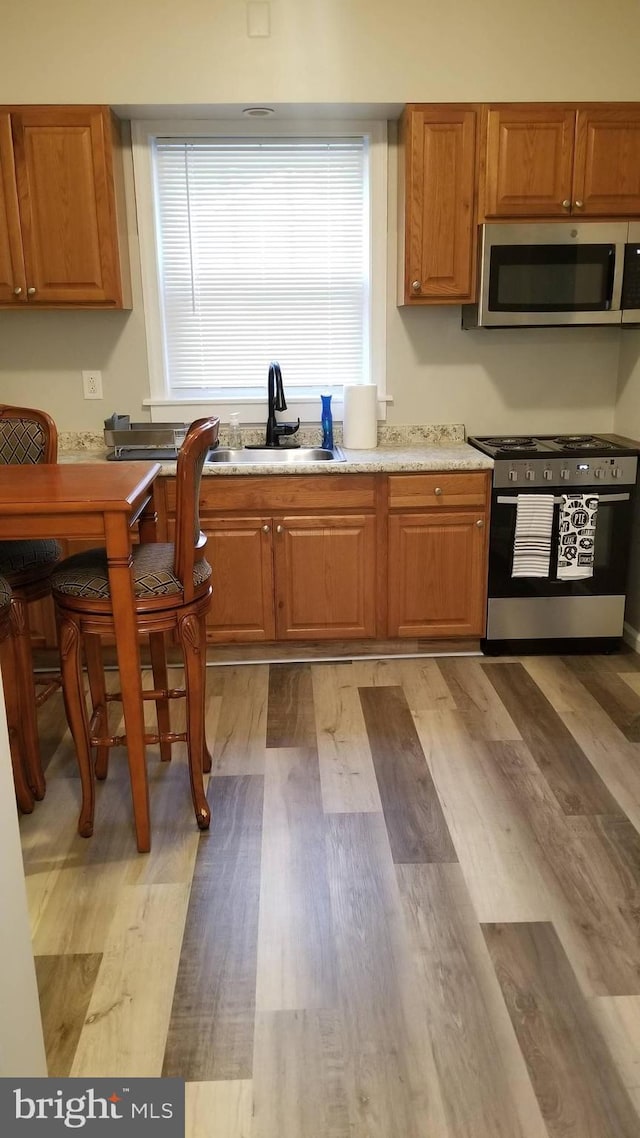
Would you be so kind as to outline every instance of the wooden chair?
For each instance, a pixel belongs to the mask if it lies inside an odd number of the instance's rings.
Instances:
[[[205,741],[206,615],[211,599],[211,569],[203,555],[206,539],[200,530],[198,506],[202,469],[207,452],[217,439],[219,419],[208,417],[192,424],[177,459],[175,544],[145,543],[133,548],[133,566],[138,632],[149,635],[154,688],[143,696],[156,702],[158,731],[145,737],[147,743],[159,743],[162,759],[170,758],[172,742],[187,741],[192,798],[198,827],[208,829],[211,814],[204,791],[203,770],[210,770],[211,762]],[[111,736],[108,731],[108,703],[121,698],[121,693],[107,694],[101,656],[101,636],[108,634],[117,637],[117,617],[112,610],[105,550],[96,548],[73,556],[60,563],[51,579],[58,629],[63,687],[67,716],[76,748],[82,787],[82,805],[78,829],[85,838],[93,833],[95,798],[94,768],[91,759],[91,746],[96,748],[95,776],[106,778],[109,747],[126,744],[126,736]],[[184,657],[185,689],[168,689],[165,638],[166,632],[176,632]],[[170,731],[169,699],[187,696],[187,730],[181,734]],[[89,722],[81,672],[80,644],[84,640],[93,716]]]
[[[36,694],[28,610],[29,604],[49,595],[51,571],[60,558],[62,550],[58,542],[52,539],[0,542],[0,575],[5,577],[12,589],[12,611],[10,628],[14,665],[10,675],[6,668],[4,680],[8,706],[17,708],[18,722],[11,724],[18,737],[28,783],[35,798],[40,799],[44,796],[46,785],[40,756],[37,721],[37,707],[60,683],[53,678],[47,677],[44,693]],[[51,417],[43,411],[0,404],[0,465],[55,463],[57,459],[57,429]]]
[[[11,631],[12,599],[11,588],[5,578],[0,577],[0,666],[2,673],[13,775],[17,803],[22,813],[32,813],[34,805],[34,799],[25,774],[19,736],[20,711],[17,702],[17,687],[10,679],[14,673],[14,657],[11,641]]]

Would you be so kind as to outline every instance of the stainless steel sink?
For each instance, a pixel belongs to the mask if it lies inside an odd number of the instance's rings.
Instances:
[[[246,448],[238,449],[220,448],[210,451],[207,461],[211,463],[227,463],[231,465],[260,464],[266,464],[303,465],[308,463],[333,461],[342,462],[346,461],[344,454],[338,446],[331,451],[320,448],[303,448],[283,447],[281,448]]]

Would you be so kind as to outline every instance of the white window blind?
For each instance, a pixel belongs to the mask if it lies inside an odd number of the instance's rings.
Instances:
[[[312,138],[156,138],[154,146],[154,185],[159,296],[164,340],[164,361],[168,392],[179,399],[241,391],[248,395],[264,391],[269,361],[279,360],[288,394],[320,391],[369,378],[369,302],[370,298],[368,156],[367,139],[356,137],[332,139]]]

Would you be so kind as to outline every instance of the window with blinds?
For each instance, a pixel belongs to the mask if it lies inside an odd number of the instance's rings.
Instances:
[[[166,396],[186,400],[243,393],[250,396],[263,394],[270,360],[280,361],[288,397],[315,393],[370,379],[370,243],[369,144],[366,136],[330,138],[155,137],[152,144],[152,161],[157,283]]]

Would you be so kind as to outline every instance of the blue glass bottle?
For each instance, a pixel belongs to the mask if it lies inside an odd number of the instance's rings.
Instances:
[[[322,435],[322,441],[321,445],[322,449],[332,450],[334,446],[333,437],[333,427],[331,405],[332,395],[321,395],[322,409],[321,417]]]

